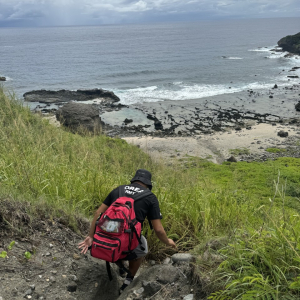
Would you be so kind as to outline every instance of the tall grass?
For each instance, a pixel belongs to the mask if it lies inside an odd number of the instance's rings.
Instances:
[[[103,136],[82,136],[70,133],[50,125],[40,117],[32,114],[29,109],[25,108],[17,101],[12,101],[1,90],[0,95],[0,180],[1,184],[10,187],[22,195],[30,196],[33,201],[42,196],[54,205],[61,206],[70,211],[79,211],[87,213],[93,210],[101,203],[112,187],[127,181],[137,168],[142,167],[152,169],[152,164],[150,159],[136,147],[130,146],[121,139],[113,139]]]
[[[78,135],[50,125],[48,121],[32,113],[12,96],[8,95],[0,87],[0,195],[6,193],[34,204],[44,202],[49,207],[53,208],[52,213],[63,211],[65,215],[75,216],[79,213],[91,218],[96,208],[100,205],[112,188],[130,181],[137,168],[148,168],[153,174],[153,192],[158,196],[163,217],[163,223],[168,235],[175,240],[180,251],[187,251],[211,239],[225,236],[228,243],[216,253],[222,257],[222,264],[214,264],[209,270],[212,280],[208,287],[209,292],[215,292],[212,299],[251,299],[253,290],[262,299],[277,299],[281,295],[295,295],[300,286],[299,273],[299,186],[299,159],[287,158],[261,163],[243,163],[216,165],[197,158],[188,158],[184,161],[175,162],[170,166],[153,162],[144,152],[120,139],[114,139],[101,135]],[[159,258],[169,254],[173,251],[168,249],[158,242],[151,231],[145,228],[148,234],[151,255]],[[274,192],[274,179],[277,192],[270,202],[270,197]],[[199,277],[209,274],[200,268]],[[278,188],[285,185],[284,193]],[[200,260],[199,266],[207,264]],[[281,174],[277,180],[279,169]]]

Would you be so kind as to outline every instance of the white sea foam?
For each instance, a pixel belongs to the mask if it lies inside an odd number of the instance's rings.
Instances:
[[[1,78],[2,76],[6,78],[6,81],[10,81],[14,80],[10,77],[4,75],[0,75]]]
[[[225,59],[234,60],[241,60],[244,58],[238,57],[228,57]]]
[[[275,45],[266,47],[261,47],[254,49],[250,49],[247,51],[254,52],[268,52],[273,49],[276,49],[281,50],[281,48]]]
[[[150,102],[154,102],[166,100],[182,100],[197,99],[212,96],[231,93],[238,92],[249,89],[268,89],[273,87],[274,83],[255,82],[243,85],[236,87],[232,86],[230,89],[228,85],[211,85],[195,84],[193,85],[181,83],[179,90],[178,87],[179,83],[177,83],[177,89],[175,90],[171,88],[159,87],[155,86],[140,88],[131,89],[119,91],[113,91],[121,98],[121,103],[127,105],[137,103]]]

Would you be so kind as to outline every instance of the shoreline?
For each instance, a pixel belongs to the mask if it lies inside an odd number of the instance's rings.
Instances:
[[[179,159],[184,160],[190,157],[198,157],[215,163],[220,164],[227,160],[233,156],[238,161],[264,161],[271,158],[273,159],[277,157],[291,155],[294,157],[300,157],[300,127],[284,124],[274,125],[261,123],[253,126],[251,130],[244,129],[237,131],[216,132],[209,135],[199,135],[192,137],[153,137],[149,136],[133,137],[122,137],[127,142],[137,146],[152,157],[154,160],[159,161],[171,162],[175,159]],[[276,134],[280,131],[288,132],[288,137],[280,137]],[[273,148],[278,149],[278,153],[274,153],[266,151],[269,148]],[[295,150],[292,155],[291,150]]]
[[[109,136],[119,136],[123,137],[147,135],[158,136],[192,136],[202,134],[210,134],[214,132],[225,131],[229,128],[234,129],[242,128],[251,126],[257,123],[282,123],[286,120],[290,120],[296,123],[300,116],[300,112],[296,111],[295,106],[299,101],[300,84],[295,84],[289,87],[284,86],[273,88],[267,91],[261,90],[257,91],[251,90],[240,92],[207,97],[203,98],[180,101],[176,100],[168,100],[156,102],[146,102],[129,106],[124,109],[112,110],[100,114],[101,119],[107,124],[107,132]]]
[[[101,119],[105,113],[118,125],[104,125],[103,130],[105,134],[111,137],[119,137],[131,144],[138,146],[156,160],[171,162],[175,159],[183,160],[191,156],[198,157],[216,163],[222,163],[234,155],[235,161],[262,161],[282,156],[300,157],[300,112],[296,110],[295,106],[299,101],[300,85],[296,84],[290,87],[279,87],[266,91],[256,91],[250,90],[242,92],[221,95],[198,99],[180,101],[172,100],[140,104],[123,107],[108,107],[103,109],[104,114],[100,114]],[[287,132],[288,136],[283,138],[277,135],[279,131]],[[134,119],[129,124],[125,125],[124,120],[131,117]],[[54,115],[50,119],[50,123],[58,125]],[[163,129],[154,130],[157,123]],[[274,152],[265,151],[269,148],[275,148]]]

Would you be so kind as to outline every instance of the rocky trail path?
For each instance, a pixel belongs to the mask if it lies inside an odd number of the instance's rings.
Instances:
[[[122,300],[147,299],[204,299],[199,284],[194,283],[191,265],[192,256],[188,254],[177,254],[172,258],[167,258],[161,265],[157,262],[145,263],[139,275],[120,297],[119,289],[124,279],[119,276],[115,265],[111,263],[113,280],[109,281],[106,269],[105,262],[93,258],[89,255],[81,255],[77,247],[78,242],[82,240],[82,237],[63,224],[62,218],[53,220],[43,216],[38,220],[31,220],[26,213],[26,207],[20,203],[15,204],[9,200],[0,200],[0,300],[9,300],[13,299],[20,300],[28,299],[47,300],[111,300],[118,299]],[[87,221],[82,227],[89,226]]]

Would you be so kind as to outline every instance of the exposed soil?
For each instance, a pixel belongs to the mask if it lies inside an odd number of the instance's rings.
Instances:
[[[76,233],[68,227],[64,217],[53,219],[45,214],[43,210],[35,212],[35,218],[29,212],[31,208],[29,203],[17,202],[10,199],[0,199],[0,255],[5,256],[4,251],[8,252],[6,257],[0,257],[0,300],[7,300],[14,299],[19,300],[23,299],[56,300],[64,299],[71,300],[78,300],[151,299],[181,299],[190,294],[194,299],[204,299],[201,287],[192,280],[193,277],[189,263],[172,264],[170,258],[161,265],[152,261],[144,264],[131,286],[130,285],[119,298],[119,289],[124,279],[119,276],[115,265],[111,263],[113,280],[109,280],[104,262],[93,258],[89,255],[80,255],[77,245],[84,237],[80,234]],[[77,228],[85,233],[88,231],[89,221],[78,217],[77,222]]]

